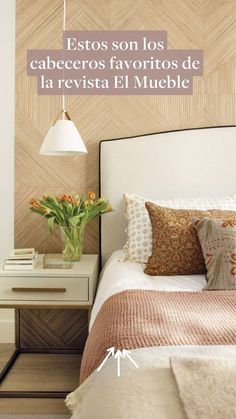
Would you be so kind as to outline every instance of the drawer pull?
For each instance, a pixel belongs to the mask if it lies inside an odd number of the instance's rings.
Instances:
[[[41,292],[58,293],[62,293],[66,292],[66,288],[34,288],[18,287],[14,287],[13,286],[12,291],[17,292]]]

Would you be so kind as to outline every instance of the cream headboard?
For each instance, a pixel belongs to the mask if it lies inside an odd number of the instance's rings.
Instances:
[[[163,199],[178,197],[217,196],[236,193],[236,126],[225,127],[192,129],[153,134],[127,138],[103,141],[100,144],[100,194],[109,198],[115,212],[104,215],[101,219],[100,229],[101,251],[102,265],[114,250],[121,249],[125,242],[125,231],[126,225],[122,195],[126,192],[138,194],[148,198]]]

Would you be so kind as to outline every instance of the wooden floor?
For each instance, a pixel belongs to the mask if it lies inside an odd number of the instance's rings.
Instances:
[[[71,391],[77,387],[79,382],[79,375],[81,359],[81,355],[64,355],[59,354],[55,355],[49,354],[21,354],[9,374],[0,386],[0,391],[15,390],[50,390]],[[0,398],[0,414],[66,414],[68,412],[63,399],[14,399]],[[13,344],[0,344],[0,368],[1,370],[14,350]]]

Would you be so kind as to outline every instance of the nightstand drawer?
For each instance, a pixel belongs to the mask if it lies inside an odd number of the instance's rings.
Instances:
[[[77,278],[69,277],[70,278],[62,277],[32,277],[28,276],[24,277],[19,277],[10,276],[6,277],[0,277],[0,300],[11,301],[65,301],[88,302],[89,298],[89,277],[75,277]]]

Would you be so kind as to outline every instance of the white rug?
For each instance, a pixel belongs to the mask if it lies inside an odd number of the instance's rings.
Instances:
[[[4,414],[6,415],[0,415],[0,419],[69,419],[70,417],[70,415],[50,415],[40,414],[30,415],[18,414],[20,415],[14,414],[15,415],[8,414]]]
[[[186,414],[189,419],[236,419],[236,390],[235,386],[236,378],[236,359],[222,358],[184,357],[171,357],[171,367],[177,383],[180,397],[183,403]]]

